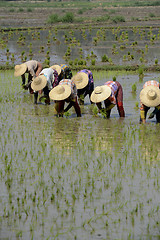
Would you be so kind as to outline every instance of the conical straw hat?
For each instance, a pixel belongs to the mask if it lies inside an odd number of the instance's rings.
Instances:
[[[91,95],[91,101],[95,103],[101,102],[108,98],[109,96],[110,98],[111,92],[111,88],[109,86],[105,85],[101,86],[97,86],[94,90]]]
[[[64,100],[68,98],[71,94],[71,87],[68,85],[62,84],[64,85],[59,85],[53,88],[49,93],[49,97],[53,100],[58,100],[56,101],[60,100]]]
[[[34,78],[31,84],[31,88],[35,91],[40,91],[41,90],[46,86],[47,82],[47,78],[43,75],[39,75],[38,77]]]
[[[159,105],[160,103],[160,89],[158,87],[154,86],[150,85],[152,86],[147,86],[143,89],[141,90],[140,95],[140,99],[142,103],[143,104],[148,107],[155,107]]]
[[[82,89],[87,86],[89,79],[88,80],[88,75],[87,74],[83,72],[81,72],[77,73],[75,76],[74,75],[72,79],[75,84],[76,84],[77,89]]]
[[[61,67],[58,65],[53,65],[49,68],[55,69],[57,71],[58,75],[61,73]]]
[[[24,62],[23,64],[17,65],[16,64],[15,69],[14,76],[17,77],[23,75],[26,71],[27,70],[27,66]]]

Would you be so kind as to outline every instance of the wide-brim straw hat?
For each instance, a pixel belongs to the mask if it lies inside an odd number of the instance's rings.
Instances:
[[[74,75],[72,79],[75,84],[76,84],[77,89],[82,89],[87,86],[89,79],[88,80],[88,75],[87,74],[83,72],[81,72],[77,73],[75,76]]]
[[[109,96],[110,98],[111,92],[111,88],[109,86],[105,85],[101,86],[97,86],[94,90],[91,95],[91,101],[95,103],[96,103],[106,100]]]
[[[51,68],[57,71],[58,75],[60,75],[61,71],[61,66],[59,65],[53,65],[49,68]]]
[[[14,76],[17,77],[23,75],[26,71],[27,70],[27,66],[24,62],[23,64],[17,65],[16,64],[15,69]]]
[[[159,105],[160,103],[160,89],[158,87],[154,86],[147,86],[141,90],[140,95],[140,100],[142,103],[143,104],[148,107],[155,107]]]
[[[43,75],[39,75],[38,77],[34,78],[31,84],[31,88],[35,91],[40,91],[41,90],[46,86],[47,82],[47,78]]]
[[[71,94],[71,87],[68,85],[62,84],[64,85],[59,85],[53,88],[49,93],[49,97],[53,100],[58,100],[56,101],[60,100],[64,100],[68,98]]]

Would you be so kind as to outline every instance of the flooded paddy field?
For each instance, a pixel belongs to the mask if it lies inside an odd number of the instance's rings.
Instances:
[[[0,65],[5,66],[18,64],[31,59],[35,59],[41,62],[46,66],[48,66],[56,63],[60,64],[64,62],[68,63],[71,66],[76,66],[83,67],[81,66],[112,65],[140,65],[145,64],[145,66],[159,65],[160,53],[159,45],[160,41],[160,29],[157,27],[127,27],[129,28],[118,27],[108,28],[104,27],[96,28],[88,27],[90,28],[68,29],[49,28],[47,29],[33,29],[29,28],[23,31],[21,30],[12,30],[7,31],[3,30],[1,31],[0,46]]]
[[[126,115],[126,119],[119,119],[116,107],[112,110],[110,119],[104,119],[101,115],[95,116],[93,112],[94,106],[89,104],[89,99],[85,99],[85,105],[81,108],[83,117],[77,118],[74,110],[70,109],[68,117],[58,118],[54,115],[54,102],[46,106],[42,104],[33,105],[33,96],[21,89],[21,78],[15,78],[12,71],[0,71],[0,142],[0,189],[1,194],[0,201],[0,239],[76,239],[80,240],[85,239],[97,240],[102,239],[160,239],[160,213],[159,209],[160,189],[160,154],[158,144],[160,140],[160,125],[155,123],[155,119],[148,120],[146,125],[139,125],[139,110],[137,106],[139,99],[139,93],[145,81],[152,79],[159,81],[159,73],[146,73],[141,81],[137,72],[93,72],[96,87],[115,77],[122,84],[124,93],[124,107]],[[135,82],[137,88],[136,92],[132,94],[132,86]]]

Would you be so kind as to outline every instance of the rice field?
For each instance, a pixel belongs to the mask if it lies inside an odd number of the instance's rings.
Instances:
[[[116,77],[123,87],[124,95],[124,107],[126,115],[126,119],[119,119],[116,107],[112,110],[110,119],[105,119],[100,115],[94,115],[94,106],[89,104],[89,99],[85,98],[85,105],[81,107],[83,117],[77,118],[73,108],[69,111],[69,115],[62,118],[56,118],[54,111],[54,103],[47,105],[41,104],[33,105],[33,96],[21,89],[21,79],[14,77],[13,70],[0,71],[0,173],[0,239],[40,239],[73,240],[91,239],[95,240],[104,239],[160,239],[160,213],[159,209],[160,189],[160,153],[158,145],[160,138],[160,125],[155,123],[155,119],[148,120],[146,125],[139,124],[139,93],[145,81],[152,79],[159,81],[159,73],[146,73],[141,80],[137,72],[103,71],[93,73],[96,87]],[[136,84],[136,91],[132,92],[132,84]]]

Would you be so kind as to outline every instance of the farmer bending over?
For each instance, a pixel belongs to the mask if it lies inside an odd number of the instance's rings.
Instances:
[[[120,117],[125,117],[125,114],[123,106],[123,91],[122,87],[120,83],[116,81],[107,81],[104,85],[96,87],[91,95],[91,101],[95,103],[96,103],[97,106],[100,112],[102,112],[101,111],[105,113],[107,118],[111,117],[110,116],[111,110],[116,104],[119,114]],[[102,101],[104,101],[105,108],[102,108]]]
[[[72,72],[69,66],[65,64],[60,64],[62,65],[52,65],[51,68],[54,69],[58,72],[58,77],[60,82],[62,79],[71,79],[72,77]]]
[[[31,88],[31,83],[33,79],[33,78],[37,77],[42,70],[43,68],[41,63],[35,60],[32,60],[28,61],[22,64],[18,65],[15,66],[15,70],[14,75],[16,77],[21,76],[22,80],[22,87],[26,90],[28,90],[28,87],[30,92],[32,95],[33,91]],[[25,86],[25,73],[28,73],[28,82]]]
[[[40,99],[45,98],[45,102],[46,104],[50,104],[50,100],[49,95],[50,89],[51,91],[53,87],[57,86],[59,82],[58,83],[57,77],[58,79],[58,73],[54,70],[50,68],[44,68],[40,73],[38,77],[34,78],[31,84],[31,87],[34,91],[34,104],[37,104],[38,94],[39,92],[41,95],[43,91],[44,95],[38,100],[42,100]]]
[[[84,70],[79,71],[72,79],[76,85],[77,89],[77,92],[79,104],[83,105],[84,103],[84,98],[88,95],[89,95],[89,99],[94,89],[94,84],[93,75],[91,71],[86,69],[82,69]],[[90,102],[92,103],[91,99]]]
[[[72,80],[68,79],[64,79],[59,82],[59,85],[52,89],[49,94],[50,98],[55,101],[55,108],[56,112],[59,117],[63,117],[64,112],[66,112],[73,106],[76,112],[77,116],[77,117],[81,117],[81,110],[77,101],[77,90],[76,86]],[[69,103],[67,107],[64,109],[65,102]]]
[[[150,108],[151,107],[155,107],[154,111],[150,114],[149,118],[153,118],[155,114],[156,116],[157,123],[160,123],[160,93],[159,84],[157,81],[153,80],[149,81],[147,81],[143,86],[143,88],[140,93],[140,123],[146,123],[146,119],[147,113]]]

